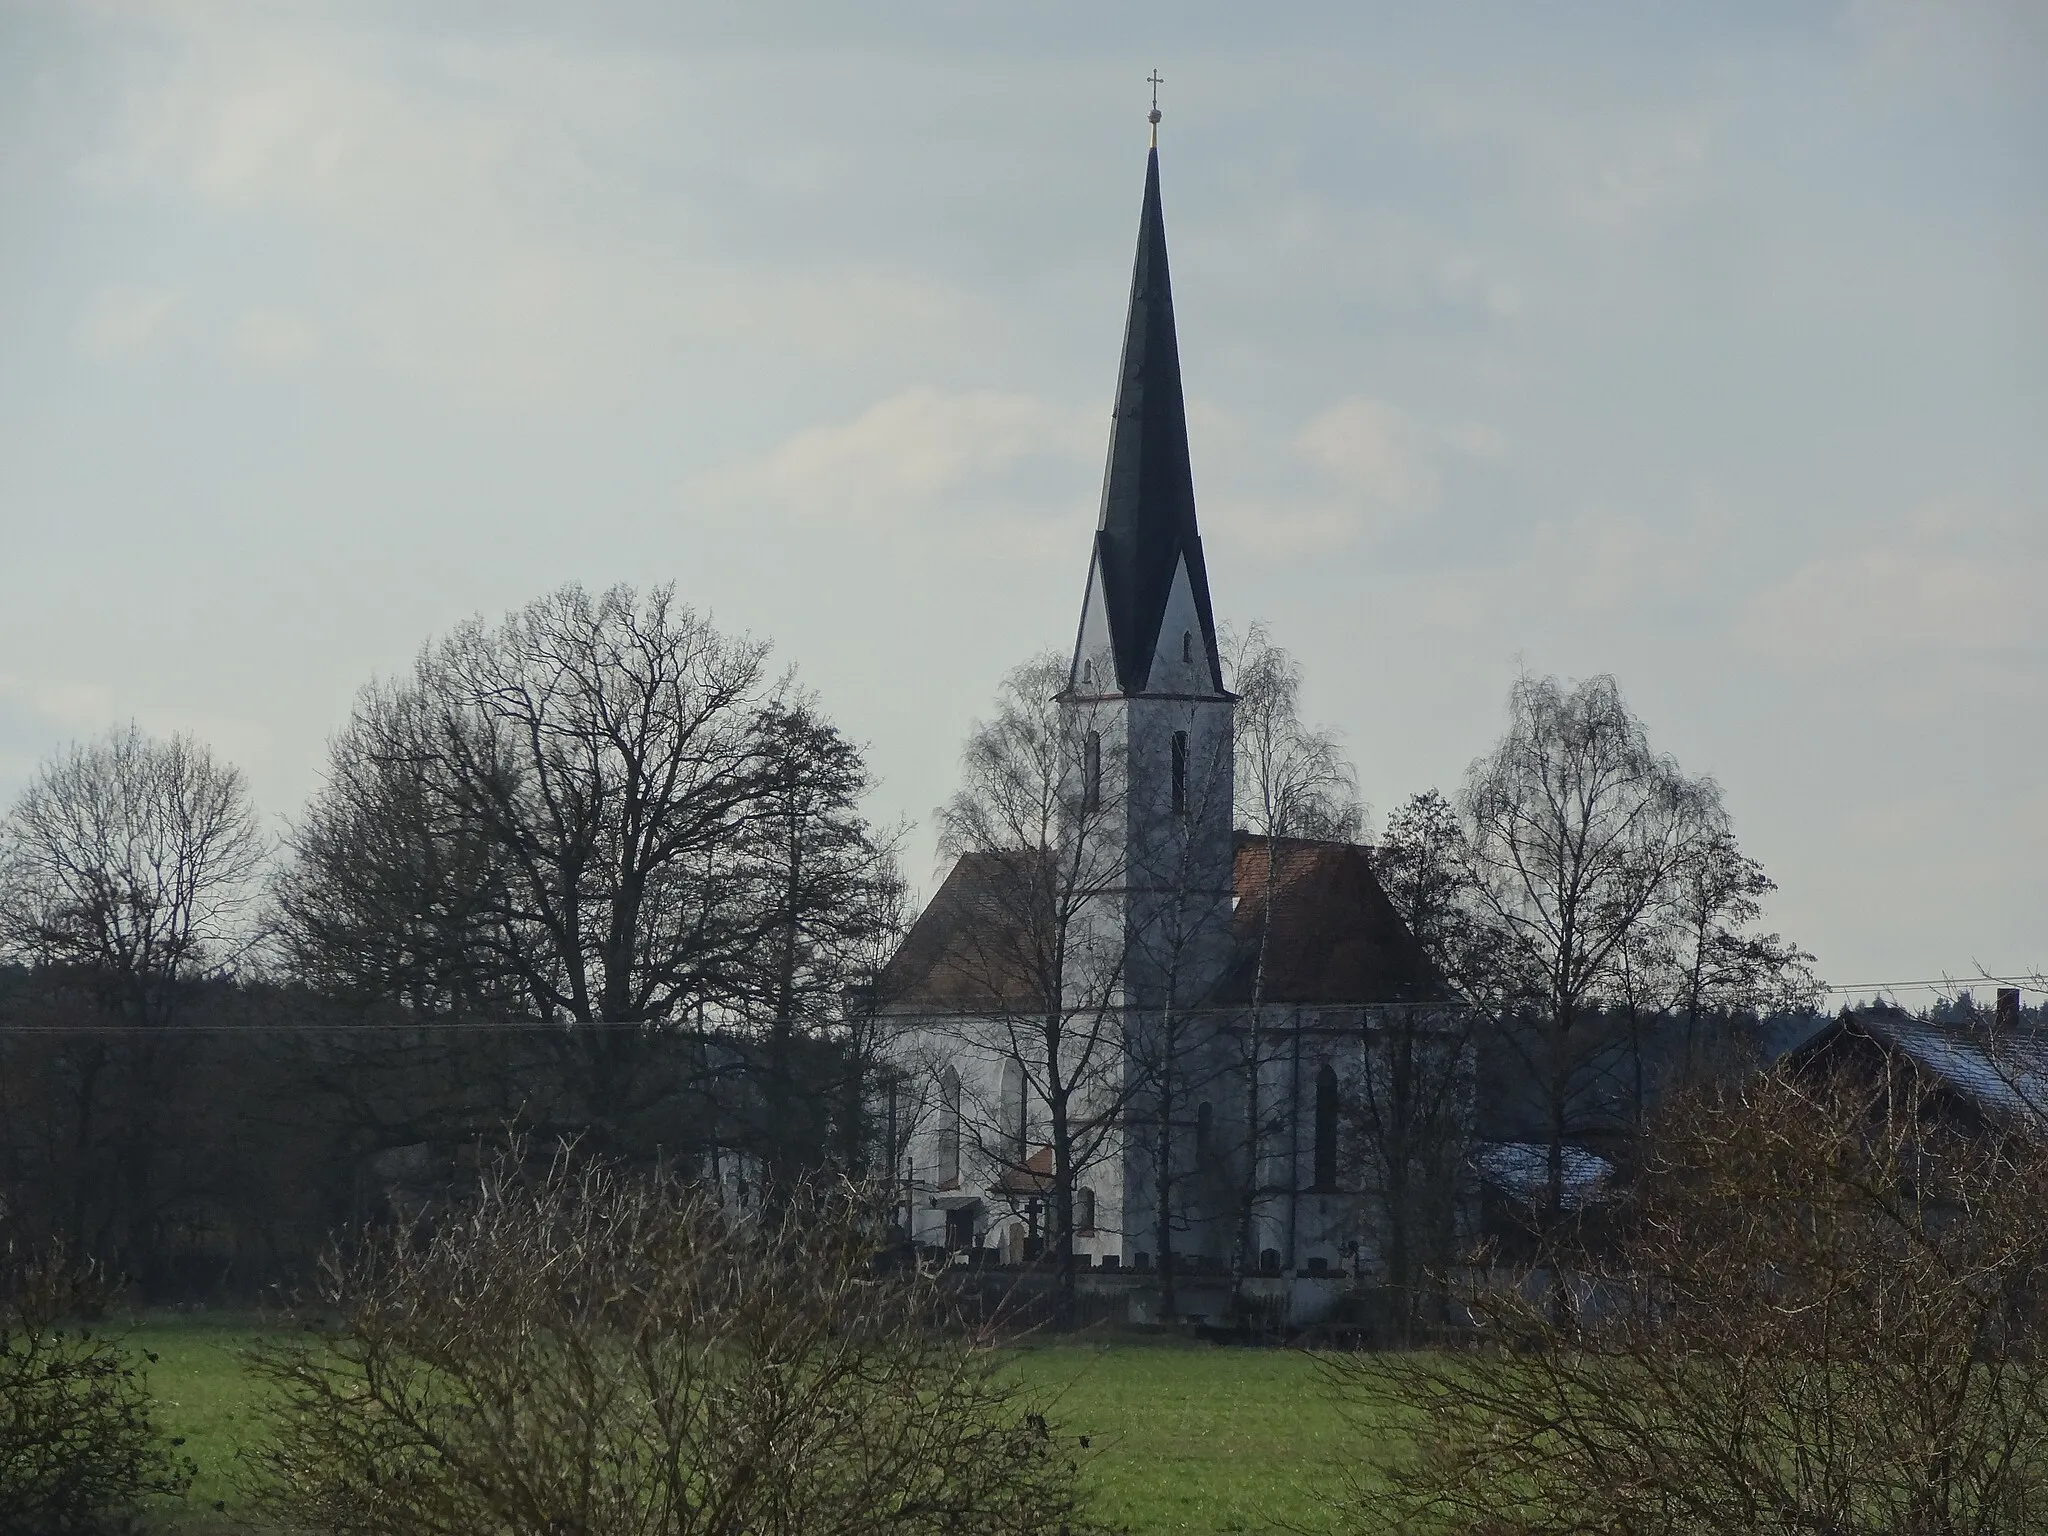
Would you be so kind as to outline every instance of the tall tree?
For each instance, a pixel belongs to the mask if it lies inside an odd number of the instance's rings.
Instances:
[[[1602,1001],[1631,940],[1657,919],[1681,871],[1723,821],[1718,788],[1710,779],[1688,779],[1670,757],[1654,752],[1612,678],[1601,675],[1569,688],[1552,678],[1523,677],[1510,690],[1510,727],[1492,753],[1472,763],[1461,797],[1473,897],[1487,922],[1498,931],[1504,972],[1528,989],[1534,1027],[1503,1032],[1541,1091],[1547,1148],[1547,1210],[1563,1209],[1565,1151]]]
[[[1263,887],[1248,1019],[1236,1036],[1237,1074],[1243,1090],[1243,1145],[1235,1157],[1238,1216],[1234,1270],[1239,1276],[1254,1267],[1259,1248],[1256,1233],[1260,1205],[1276,1189],[1269,1175],[1269,1143],[1283,1123],[1266,1105],[1265,1085],[1280,1045],[1267,1019],[1268,962],[1282,841],[1289,839],[1355,840],[1365,813],[1357,794],[1355,774],[1333,732],[1308,726],[1301,714],[1301,671],[1291,653],[1273,643],[1265,625],[1255,623],[1240,637],[1228,638],[1232,685],[1238,695],[1234,778],[1238,828],[1261,839],[1258,874]]]
[[[674,1037],[706,1023],[788,1044],[846,982],[870,896],[894,881],[891,850],[859,817],[867,779],[861,757],[811,705],[766,677],[764,645],[722,635],[663,586],[641,596],[622,586],[595,595],[570,584],[492,625],[473,619],[423,651],[404,683],[368,690],[333,749],[329,786],[290,838],[297,862],[278,889],[289,955],[307,980],[350,985],[431,1011],[562,1023],[546,1036],[575,1085],[579,1117],[602,1143],[673,1092]]]
[[[1818,988],[1810,965],[1814,957],[1776,934],[1757,932],[1763,899],[1778,888],[1757,861],[1742,853],[1729,827],[1716,826],[1688,852],[1676,871],[1675,895],[1667,915],[1677,973],[1673,1005],[1686,1021],[1688,1060],[1693,1055],[1702,1018],[1712,1013],[1739,1010],[1759,1013],[1812,1005]]]
[[[1112,712],[1069,709],[1061,701],[1068,670],[1064,659],[1046,652],[1006,675],[993,716],[974,725],[964,750],[962,786],[938,813],[942,852],[973,858],[980,873],[979,910],[965,941],[963,981],[981,1005],[956,1021],[962,1044],[992,1067],[995,1082],[978,1093],[968,1085],[963,1122],[997,1188],[1049,1208],[1047,1242],[1055,1263],[1060,1311],[1071,1317],[1075,1287],[1076,1203],[1085,1179],[1112,1152],[1127,1092],[1120,997],[1126,962],[1119,925],[1103,920],[1126,876],[1125,853],[1116,829],[1123,812],[1121,777],[1093,767],[1118,755]],[[1040,1132],[1033,1110],[1039,1111],[1050,1166],[1032,1167]]]
[[[1447,1298],[1440,1281],[1455,1259],[1461,1233],[1457,1214],[1469,1204],[1474,1127],[1474,1047],[1483,1025],[1498,1016],[1502,990],[1495,937],[1477,908],[1470,888],[1468,846],[1454,806],[1434,790],[1410,796],[1390,817],[1374,858],[1375,872],[1389,900],[1453,995],[1431,1004],[1394,1005],[1370,1012],[1346,1096],[1358,1183],[1374,1216],[1391,1327],[1405,1337],[1440,1320]]]
[[[1292,653],[1274,643],[1264,623],[1252,623],[1241,637],[1225,632],[1224,647],[1232,687],[1239,698],[1234,712],[1236,824],[1265,837],[1350,841],[1358,838],[1364,815],[1354,771],[1333,732],[1307,725],[1301,710],[1302,673]]]
[[[0,827],[0,942],[32,963],[79,968],[117,990],[137,1022],[155,1023],[173,1000],[167,986],[233,965],[253,941],[254,880],[268,851],[241,773],[187,735],[156,741],[131,724],[73,748],[41,767]]]
[[[1434,789],[1412,795],[1390,815],[1374,856],[1374,870],[1383,891],[1436,970],[1467,1003],[1487,1014],[1497,1015],[1508,1002],[1527,993],[1527,982],[1506,967],[1502,935],[1474,889],[1470,845],[1456,805]]]
[[[847,1123],[838,1154],[850,1164],[859,1161],[870,1078],[877,1064],[870,1018],[846,1008],[848,989],[878,971],[901,928],[902,884],[896,864],[896,838],[879,835],[859,809],[872,783],[863,755],[806,699],[792,699],[766,712],[759,728],[770,765],[765,812],[758,823],[759,905],[774,923],[757,994],[749,1002],[765,1045],[765,1096],[777,1123],[761,1128],[771,1179],[780,1184],[833,1155],[828,1131],[835,1114]],[[829,1038],[837,1048],[829,1053],[812,1048]]]
[[[195,982],[233,968],[258,937],[253,905],[267,848],[242,775],[189,736],[151,739],[132,724],[70,749],[42,766],[0,826],[0,948],[83,994],[82,1029],[62,1044],[59,1074],[71,1097],[71,1238],[141,1275],[153,1267],[162,1216],[159,1183],[160,1113],[179,1060],[171,1035]]]

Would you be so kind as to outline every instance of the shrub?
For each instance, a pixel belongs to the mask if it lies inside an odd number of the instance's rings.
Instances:
[[[116,1339],[83,1320],[105,1308],[105,1291],[93,1271],[71,1264],[61,1250],[18,1258],[11,1250],[0,1298],[0,1530],[32,1536],[103,1531],[127,1524],[140,1501],[150,1495],[181,1495],[196,1470],[152,1424],[149,1395],[135,1365]]]
[[[2048,1153],[2033,1122],[2018,1130],[1959,1120],[1915,1073],[1895,1068],[1829,1076],[1772,1074],[1683,1099],[1656,1130],[1646,1171],[1617,1217],[1622,1234],[1613,1248],[1589,1249],[1558,1232],[1542,1263],[1477,1297],[1480,1348],[1434,1356],[1351,1357],[1332,1364],[1340,1389],[1356,1403],[1400,1404],[1418,1451],[1383,1467],[1384,1482],[1359,1493],[1359,1528],[1372,1531],[1483,1532],[1498,1536],[1699,1536],[1726,1531],[1914,1536],[1992,1536],[2048,1529],[2048,1364],[2042,1353],[2048,1230]]]
[[[486,1171],[463,1207],[331,1264],[325,1297],[342,1322],[259,1352],[255,1368],[273,1386],[273,1439],[261,1453],[256,1503],[284,1526],[356,1536],[676,1536],[704,1532],[861,1536],[870,1532],[1050,1536],[1074,1523],[1076,1465],[1041,1417],[1003,1376],[998,1358],[955,1330],[937,1276],[877,1266],[869,1204],[850,1186],[798,1192],[767,1212],[736,1214],[675,1176],[631,1176],[561,1156],[529,1176],[509,1156]]]

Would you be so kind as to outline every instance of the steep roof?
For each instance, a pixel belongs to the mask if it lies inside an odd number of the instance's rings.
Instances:
[[[1829,1054],[1843,1039],[1860,1035],[1886,1050],[1896,1052],[1990,1120],[2048,1134],[2048,1041],[2031,1029],[1998,1029],[1970,1023],[1943,1023],[1877,1007],[1846,1013],[1798,1047],[1794,1055],[1810,1060]]]
[[[928,1011],[1013,1010],[1034,1005],[1044,989],[1033,980],[1043,969],[1032,961],[1041,950],[1030,932],[1031,897],[1019,889],[1031,879],[1027,855],[970,852],[960,857],[878,977],[874,994],[879,1007]]]
[[[1157,148],[1149,151],[1138,241],[1093,563],[1102,585],[1119,689],[1126,694],[1145,691],[1177,568],[1184,559],[1215,691],[1224,691],[1211,602],[1196,513],[1159,179]]]
[[[1233,881],[1238,899],[1233,921],[1237,952],[1222,989],[1222,1001],[1246,1004],[1255,991],[1271,1003],[1354,1004],[1445,1001],[1452,995],[1378,883],[1367,849],[1357,844],[1301,839],[1269,839],[1239,832]],[[1261,938],[1264,946],[1264,980],[1259,986]]]
[[[1243,1007],[1252,997],[1264,946],[1263,1000],[1278,1005],[1355,1005],[1447,1001],[1451,995],[1380,887],[1365,848],[1348,843],[1289,839],[1269,840],[1239,833],[1235,859],[1234,956],[1215,1004]],[[962,856],[887,965],[876,990],[883,1008],[925,1012],[1003,1011],[1036,1005],[1033,956],[1044,952],[1027,931],[1030,900],[1017,898],[1022,870],[1010,856],[977,853]],[[1265,925],[1270,883],[1272,922]]]

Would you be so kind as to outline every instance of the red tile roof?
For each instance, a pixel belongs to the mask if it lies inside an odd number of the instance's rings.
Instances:
[[[1248,1004],[1255,993],[1274,1003],[1347,1004],[1435,1001],[1449,996],[1446,987],[1381,888],[1370,864],[1370,851],[1361,845],[1302,839],[1270,839],[1238,833],[1234,877],[1237,904],[1233,922],[1236,952],[1218,1001]]]
[[[1034,930],[1051,928],[1049,923],[1033,921],[1034,910],[1044,905],[1037,888],[1044,883],[1042,867],[1028,854],[972,853],[962,854],[876,981],[876,1001],[880,1006],[928,1011],[1016,1011],[1035,1006],[1048,989],[1044,979],[1053,969],[1044,957],[1050,948]]]
[[[1350,843],[1261,838],[1239,832],[1235,857],[1234,956],[1214,1002],[1244,1005],[1256,994],[1270,1003],[1340,1005],[1443,1000],[1449,992],[1390,903],[1372,871],[1369,849]],[[1052,905],[1027,857],[976,853],[962,856],[883,971],[877,990],[881,1006],[920,1011],[1014,1011],[1035,1006],[1046,989],[1049,923],[1032,916]]]

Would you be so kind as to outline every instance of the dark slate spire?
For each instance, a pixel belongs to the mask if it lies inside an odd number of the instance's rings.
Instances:
[[[1120,692],[1145,692],[1177,569],[1185,561],[1211,687],[1223,692],[1212,609],[1196,515],[1159,184],[1157,148],[1149,153],[1131,296],[1095,552]]]

